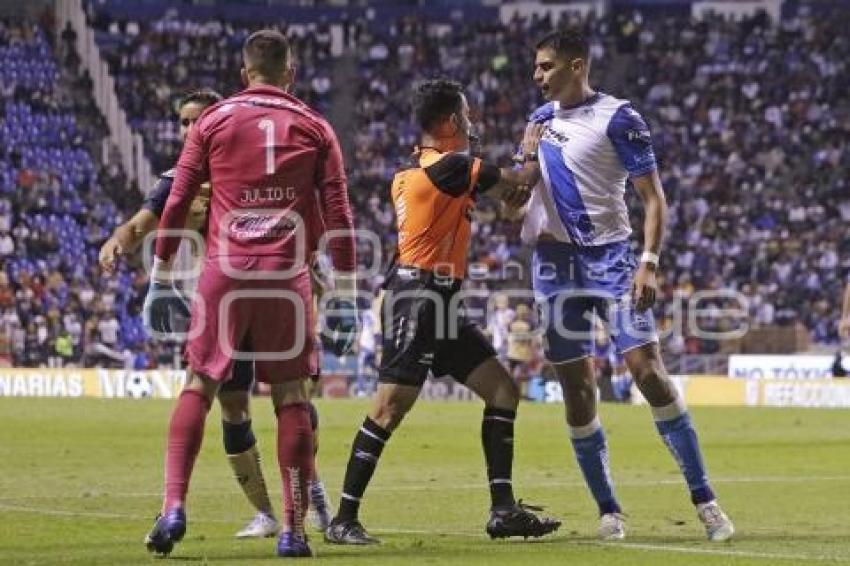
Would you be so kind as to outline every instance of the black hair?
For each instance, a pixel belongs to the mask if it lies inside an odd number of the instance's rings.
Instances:
[[[547,48],[551,48],[558,56],[569,58],[578,57],[588,60],[590,49],[589,43],[584,33],[577,29],[571,28],[550,33],[545,36],[536,43],[536,50]]]
[[[459,114],[462,109],[462,97],[463,91],[462,87],[458,82],[446,79],[432,79],[421,83],[416,87],[413,98],[413,112],[416,121],[423,131],[428,131],[453,114]]]
[[[252,33],[246,40],[243,47],[243,56],[245,67],[253,69],[260,75],[268,79],[276,77],[283,73],[289,66],[291,57],[289,40],[281,32],[271,29],[264,29]]]
[[[179,99],[178,108],[179,109],[188,104],[193,103],[198,104],[206,108],[223,100],[223,96],[214,90],[208,89],[199,89],[188,93]]]

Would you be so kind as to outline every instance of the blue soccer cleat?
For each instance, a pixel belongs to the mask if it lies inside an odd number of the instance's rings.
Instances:
[[[166,556],[173,550],[174,544],[182,539],[186,531],[186,516],[184,510],[178,507],[170,510],[163,515],[158,515],[152,531],[145,538],[145,542],[147,549],[151,552],[161,556]]]
[[[299,558],[312,557],[312,552],[306,541],[306,537],[300,537],[291,532],[283,532],[279,537],[277,547],[277,554],[279,557],[294,558]]]

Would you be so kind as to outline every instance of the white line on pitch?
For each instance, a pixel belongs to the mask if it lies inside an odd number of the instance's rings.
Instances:
[[[740,550],[684,547],[682,546],[624,542],[610,542],[583,540],[557,539],[561,542],[574,545],[613,548],[626,548],[647,551],[710,555],[779,560],[828,561],[839,561],[846,560],[846,558],[817,555],[770,553]],[[435,536],[453,536],[471,538],[487,538],[484,534],[465,531],[455,532],[448,532],[412,529],[373,528],[369,530],[375,533],[396,534],[415,534]]]
[[[796,476],[775,476],[728,478],[710,478],[710,483],[796,483],[819,482],[849,481],[850,476],[814,476],[810,477]],[[649,487],[659,485],[680,485],[685,481],[681,477],[653,480],[631,480],[615,481],[616,486],[641,487]],[[523,480],[514,478],[514,484],[525,484],[530,487],[584,487],[585,483],[581,480],[571,481],[545,481]],[[434,488],[440,482],[430,482],[429,484],[421,485],[376,486],[373,491],[426,491]],[[461,490],[478,488],[485,484],[481,483],[459,484],[439,485],[440,490]]]
[[[816,555],[770,553],[751,551],[685,547],[670,545],[660,545],[645,543],[617,542],[609,542],[582,540],[559,539],[558,541],[571,545],[616,548],[626,548],[645,551],[724,556],[764,559],[815,561],[841,561],[847,558]],[[31,513],[52,516],[85,517],[113,519],[147,520],[151,518],[133,514],[112,513],[92,511],[75,511],[34,508],[0,503],[0,510]],[[395,534],[410,534],[485,539],[485,534],[476,532],[462,531],[447,532],[429,530],[385,528],[378,527],[370,530],[376,533]],[[239,520],[204,518],[202,523],[234,523]]]
[[[806,483],[850,481],[850,475],[839,475],[835,476],[770,476],[710,478],[711,483],[730,483]],[[433,489],[445,490],[466,490],[477,489],[487,485],[483,477],[481,483],[445,484],[438,481],[430,482],[423,485],[378,485],[370,488],[368,492],[406,492],[429,491]],[[94,489],[91,493],[60,496],[50,495],[14,496],[1,498],[8,501],[12,500],[90,498],[102,496],[132,498],[161,497],[163,492],[110,492],[108,486],[100,490]],[[678,477],[653,480],[624,480],[614,482],[619,487],[645,487],[675,485],[681,485],[684,480]],[[531,487],[584,487],[585,483],[581,480],[547,481],[536,481],[532,479],[514,478],[514,483]],[[192,490],[192,493],[207,493],[214,492],[221,495],[235,495],[243,492],[230,488],[200,488]]]
[[[638,550],[692,554],[731,556],[745,558],[759,558],[779,560],[826,561],[844,561],[846,557],[816,555],[774,553],[751,551],[685,547],[681,546],[626,542],[608,543],[600,541],[567,541],[573,544],[599,547],[604,546],[626,547]]]
[[[7,504],[0,502],[0,511],[4,510],[8,511],[39,514],[51,516],[83,517],[112,519],[148,520],[153,521],[154,515],[145,516],[134,514],[91,511],[77,511],[53,509],[46,509]],[[238,522],[238,519],[233,520],[225,519],[213,519],[205,518],[202,522],[223,523],[231,523]]]

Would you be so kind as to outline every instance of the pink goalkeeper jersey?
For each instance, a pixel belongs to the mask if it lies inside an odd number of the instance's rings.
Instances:
[[[190,132],[175,169],[174,182],[160,221],[156,247],[157,258],[170,259],[179,245],[179,238],[161,231],[182,228],[191,202],[202,183],[209,180],[212,186],[209,223],[206,238],[206,256],[264,256],[288,265],[297,259],[307,261],[323,233],[330,231],[327,247],[336,270],[353,271],[355,266],[353,223],[342,156],[336,136],[330,125],[317,112],[277,87],[255,85],[207,109]]]

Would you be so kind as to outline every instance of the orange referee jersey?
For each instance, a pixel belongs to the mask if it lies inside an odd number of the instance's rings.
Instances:
[[[439,275],[459,279],[465,276],[471,227],[471,215],[477,193],[486,191],[499,181],[500,173],[498,168],[462,153],[442,153],[433,148],[423,148],[412,156],[409,165],[397,173],[393,180],[391,194],[396,213],[399,237],[397,262],[402,265],[418,267]]]

